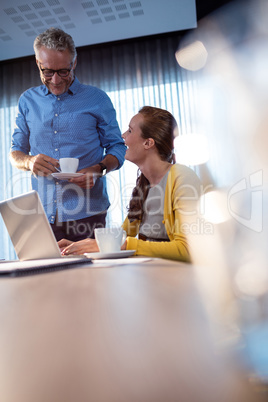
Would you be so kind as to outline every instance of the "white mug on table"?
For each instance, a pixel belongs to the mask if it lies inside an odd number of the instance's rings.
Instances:
[[[94,230],[95,238],[101,253],[104,253],[119,252],[121,249],[122,244],[125,242],[127,236],[126,232],[121,228],[123,227],[113,227],[109,228],[97,228]]]

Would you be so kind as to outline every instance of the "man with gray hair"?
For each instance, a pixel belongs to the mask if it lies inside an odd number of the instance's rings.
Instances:
[[[75,75],[75,70],[77,62],[77,53],[72,37],[60,29],[51,28],[37,36],[34,42],[35,57],[43,85],[29,89],[22,94],[19,100],[18,111],[15,128],[12,138],[10,157],[11,163],[20,169],[32,171],[32,187],[39,193],[51,225],[57,240],[64,238],[74,241],[89,237],[94,237],[94,227],[99,226],[105,226],[105,220],[108,208],[110,204],[107,193],[105,173],[121,167],[123,163],[126,149],[117,123],[115,110],[107,94],[98,88],[88,85],[81,84]],[[52,177],[59,165],[59,159],[64,157],[74,157],[79,159],[79,172],[83,175],[66,180],[59,180]]]

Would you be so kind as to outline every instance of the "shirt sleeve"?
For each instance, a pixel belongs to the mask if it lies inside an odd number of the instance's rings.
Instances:
[[[25,153],[25,154],[29,154],[30,150],[29,137],[30,134],[28,126],[25,117],[27,113],[27,108],[25,104],[23,99],[23,95],[22,95],[19,100],[18,107],[17,115],[16,115],[14,131],[12,136],[11,143],[11,147],[10,151],[21,151]]]
[[[99,133],[101,145],[105,150],[105,155],[109,154],[115,156],[118,160],[119,164],[118,169],[122,166],[124,162],[126,147],[122,138],[121,134],[116,117],[116,113],[112,103],[110,99],[107,94],[103,92],[103,99],[101,107],[101,112],[98,117],[98,124],[97,128]]]
[[[127,216],[126,218],[122,225],[122,228],[126,231],[127,235],[127,236],[131,236],[134,237],[138,234],[139,230],[140,221],[137,220],[131,221],[130,222]]]
[[[128,237],[127,240],[127,250],[136,250],[135,255],[140,255],[147,256],[155,258],[159,258],[189,262],[191,261],[190,256],[188,251],[188,247],[187,243],[184,238],[182,240],[178,239],[174,240],[170,242],[156,242],[140,240],[136,238]]]

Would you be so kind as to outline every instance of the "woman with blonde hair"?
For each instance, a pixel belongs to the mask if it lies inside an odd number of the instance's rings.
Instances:
[[[129,128],[123,135],[127,148],[125,159],[135,163],[139,168],[139,174],[130,200],[127,216],[122,226],[127,233],[127,238],[121,249],[135,250],[135,255],[140,255],[187,261],[191,261],[187,235],[196,225],[196,211],[197,203],[200,193],[200,182],[193,170],[186,166],[175,163],[174,146],[174,138],[177,127],[176,120],[170,112],[156,107],[144,106],[130,121]],[[59,242],[63,254],[80,254],[99,251],[96,241],[91,239],[85,239],[76,243],[72,243],[64,239]]]

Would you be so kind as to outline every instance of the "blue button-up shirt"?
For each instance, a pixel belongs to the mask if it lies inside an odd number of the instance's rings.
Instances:
[[[122,139],[116,118],[116,114],[110,99],[105,92],[95,87],[81,84],[76,77],[68,91],[61,95],[53,95],[44,85],[32,88],[22,94],[19,101],[16,125],[12,138],[11,151],[21,151],[27,154],[36,155],[42,153],[56,159],[63,157],[74,157],[79,158],[79,170],[96,164],[102,160],[106,154],[114,155],[118,160],[120,168],[123,164],[126,148]],[[59,221],[75,220],[95,215],[108,209],[110,204],[107,193],[105,177],[99,178],[91,190],[85,190],[72,183],[56,180],[51,176],[44,177],[32,175],[32,188],[38,191],[50,223],[54,223],[57,210]]]

